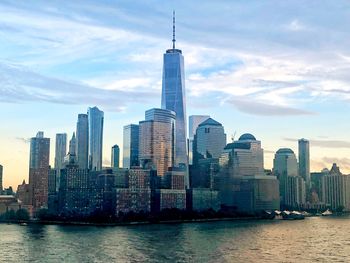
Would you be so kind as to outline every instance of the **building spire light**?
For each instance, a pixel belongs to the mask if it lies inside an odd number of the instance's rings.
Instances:
[[[175,34],[175,10],[173,10],[173,40],[172,38],[173,45],[173,49],[175,49],[175,41],[176,43]]]

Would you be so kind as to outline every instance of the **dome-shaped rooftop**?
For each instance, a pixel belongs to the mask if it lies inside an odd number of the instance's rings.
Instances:
[[[280,154],[294,154],[293,150],[292,150],[289,148],[282,148],[280,149],[275,153]]]
[[[241,135],[239,139],[239,141],[246,140],[256,140],[256,139],[253,135],[249,133],[244,133],[246,134]]]

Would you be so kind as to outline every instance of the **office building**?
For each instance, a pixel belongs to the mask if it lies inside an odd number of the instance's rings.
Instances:
[[[89,152],[89,166],[90,170],[95,171],[100,171],[102,168],[102,162],[103,140],[103,133],[104,115],[103,111],[100,111],[97,107],[93,107],[88,109],[89,136],[89,144],[88,148]]]
[[[88,115],[86,114],[79,114],[78,117],[77,125],[76,130],[76,150],[77,162],[79,166],[80,169],[87,169],[88,167],[89,153],[88,149],[89,141],[89,132]]]
[[[64,166],[64,157],[66,156],[67,152],[67,134],[65,133],[58,133],[60,134],[56,134],[55,154],[55,164],[54,168],[58,170],[62,169]]]
[[[193,144],[194,136],[195,136],[198,125],[209,118],[211,117],[208,115],[192,115],[190,116],[189,117],[189,155],[188,153],[189,160],[189,164],[192,165],[193,163]]]
[[[112,148],[111,153],[111,167],[114,168],[119,168],[120,151],[120,150],[118,145],[114,145]]]
[[[174,166],[176,157],[175,146],[175,114],[173,111],[162,109],[151,109],[145,112],[145,121],[141,121],[139,124],[139,158],[141,166],[146,169],[156,170],[158,175],[162,176],[167,172],[169,168]]]
[[[175,15],[173,18],[173,44],[172,48],[167,50],[163,57],[163,66],[162,89],[162,93],[161,108],[164,109],[170,110],[176,113],[176,129],[175,133],[176,151],[175,165],[182,167],[187,171],[188,167],[187,145],[186,104],[185,87],[184,58],[181,50],[175,48]],[[189,186],[189,180],[187,175],[186,181],[186,185]]]
[[[3,188],[3,167],[4,166],[0,165],[0,196],[2,194]]]
[[[30,145],[30,155],[29,178],[29,182],[31,189],[32,199],[32,203],[34,210],[42,208],[47,207],[48,195],[48,175],[50,167],[49,168],[50,148],[50,138],[44,138],[44,133],[39,131],[35,137],[31,138]]]
[[[298,139],[299,161],[299,175],[304,179],[306,184],[307,190],[309,190],[311,186],[310,171],[310,152],[309,147],[310,149],[309,141],[305,139],[300,139],[299,141]]]
[[[140,166],[139,159],[139,125],[134,124],[130,124],[123,127],[123,168],[127,168],[138,167]]]

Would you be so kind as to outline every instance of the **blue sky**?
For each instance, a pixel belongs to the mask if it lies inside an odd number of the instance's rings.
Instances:
[[[350,42],[350,3],[346,1],[307,1],[0,1],[0,117],[2,121],[0,132],[0,163],[4,165],[4,185],[15,185],[28,178],[29,140],[39,130],[43,130],[51,140],[51,160],[53,164],[54,140],[55,133],[66,132],[70,135],[75,129],[77,114],[86,112],[88,106],[96,106],[105,111],[104,163],[108,164],[110,157],[110,147],[116,143],[122,146],[122,125],[143,120],[144,110],[160,106],[162,58],[164,51],[171,47],[172,9],[176,9],[177,29],[177,47],[182,49],[185,58],[187,114],[209,114],[224,125],[228,138],[237,131],[237,136],[246,132],[252,133],[261,141],[265,150],[265,167],[271,168],[274,152],[281,147],[290,147],[297,153],[296,139],[304,137],[311,140],[311,163],[314,171],[337,162],[344,172],[350,172],[350,141],[347,136],[350,126],[347,113],[350,109]]]

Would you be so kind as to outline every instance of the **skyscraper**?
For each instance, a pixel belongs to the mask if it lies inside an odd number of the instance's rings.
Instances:
[[[0,195],[2,193],[3,189],[3,167],[4,166],[0,165]]]
[[[48,181],[49,165],[50,143],[50,138],[44,138],[44,133],[39,131],[35,137],[31,138],[30,147],[30,155],[29,178],[29,182],[31,190],[32,196],[32,203],[35,210],[47,206],[48,196]]]
[[[112,148],[111,157],[111,167],[115,168],[119,168],[120,151],[119,147],[118,145],[114,145]]]
[[[123,168],[129,168],[139,166],[139,125],[134,124],[130,124],[123,127]]]
[[[193,143],[194,137],[196,133],[196,130],[199,124],[206,120],[207,119],[211,117],[207,115],[192,115],[190,116],[189,117],[189,164],[192,165],[193,163]]]
[[[57,169],[58,170],[63,168],[64,166],[64,157],[66,156],[67,152],[67,134],[65,133],[58,133],[60,134],[56,134],[55,154],[55,169]]]
[[[89,134],[88,115],[86,114],[79,114],[78,117],[76,132],[76,148],[77,162],[80,169],[87,169],[88,167],[88,154]]]
[[[216,158],[220,157],[226,145],[226,135],[224,131],[224,128],[221,123],[218,122],[211,118],[209,118],[203,122],[199,124],[199,125],[196,131],[195,140],[196,141],[195,145],[196,151],[194,154],[197,157],[194,159]]]
[[[163,57],[163,66],[162,89],[162,93],[161,108],[170,110],[176,112],[176,155],[175,164],[185,168],[187,171],[188,162],[186,136],[187,129],[186,128],[186,110],[185,87],[184,62],[184,58],[181,50],[175,48],[175,16],[173,16],[173,44],[172,49],[167,50]],[[186,184],[188,187],[188,177]]]
[[[309,141],[305,139],[301,139],[298,141],[299,159],[299,175],[304,178],[306,185],[307,189],[310,189],[311,185],[310,174],[310,158],[309,145]]]
[[[104,115],[103,111],[100,111],[97,107],[93,107],[88,109],[89,136],[89,169],[99,171],[102,169],[102,158],[103,138],[103,131]]]
[[[139,156],[140,164],[146,169],[156,169],[159,176],[163,176],[167,172],[169,168],[174,166],[174,162],[176,158],[175,141],[175,112],[164,109],[153,109],[146,111],[145,120],[139,123]]]
[[[273,170],[279,181],[280,189],[281,203],[290,207],[296,207],[301,204],[305,202],[305,184],[304,179],[298,176],[298,164],[297,159],[294,153],[291,149],[287,148],[281,148],[275,154]]]

